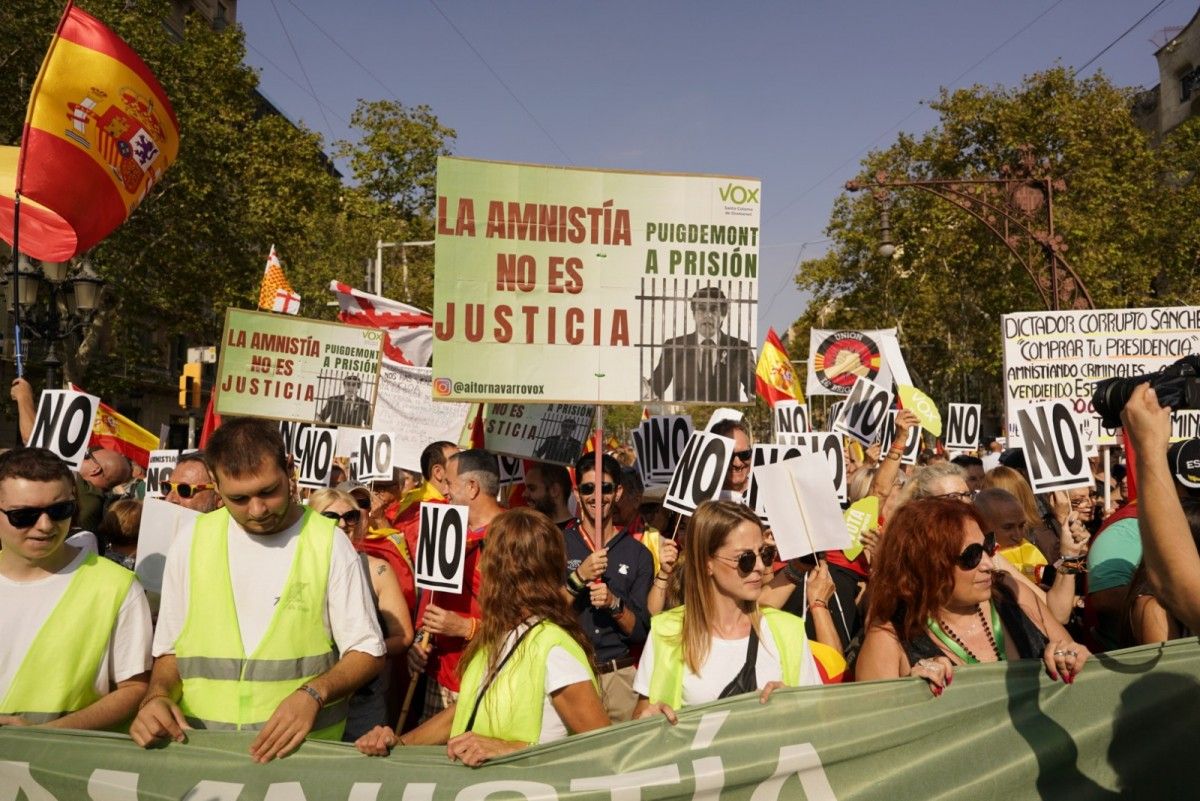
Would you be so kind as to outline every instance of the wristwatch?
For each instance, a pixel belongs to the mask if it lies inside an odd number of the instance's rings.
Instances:
[[[614,601],[610,604],[608,608],[610,612],[614,617],[621,614],[624,608],[624,603],[620,597],[614,595]]]

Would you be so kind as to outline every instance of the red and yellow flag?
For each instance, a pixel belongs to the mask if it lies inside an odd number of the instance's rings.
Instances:
[[[159,437],[124,416],[107,404],[100,402],[89,444],[94,447],[102,447],[122,454],[135,463],[147,468],[150,452],[158,447]],[[82,388],[72,384],[72,390],[83,392]]]
[[[780,400],[795,400],[803,404],[804,399],[798,378],[784,346],[775,332],[770,328],[760,354],[756,370],[756,390],[772,410]]]
[[[296,293],[287,279],[273,244],[270,250],[261,285],[258,306],[262,310],[279,312],[294,315],[299,313],[301,297]]]
[[[11,244],[13,233],[13,190],[22,196],[19,250],[42,261],[65,261],[97,244],[124,222],[177,157],[179,146],[179,123],[161,86],[135,51],[94,17],[68,3],[31,93],[17,168],[12,179],[0,180],[0,237]]]

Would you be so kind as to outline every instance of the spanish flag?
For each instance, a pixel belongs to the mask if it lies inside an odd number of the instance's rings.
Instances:
[[[136,53],[97,19],[68,3],[31,92],[15,176],[0,179],[0,237],[11,244],[14,231],[14,192],[22,197],[19,249],[27,255],[45,261],[65,261],[93,247],[124,222],[177,157],[179,146],[179,123],[161,86]]]
[[[774,330],[770,328],[760,354],[756,370],[756,392],[765,399],[772,410],[780,400],[795,400],[803,404],[804,398],[799,381],[785,348]]]
[[[89,445],[93,447],[102,447],[122,454],[133,462],[147,468],[150,451],[158,448],[159,440],[157,436],[121,414],[112,407],[101,401],[94,423]],[[84,392],[82,388],[72,384],[71,388],[75,391]]]

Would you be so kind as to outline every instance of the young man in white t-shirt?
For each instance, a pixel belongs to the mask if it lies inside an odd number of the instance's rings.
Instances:
[[[309,733],[320,734],[326,706],[333,707],[380,672],[385,648],[367,582],[352,544],[343,536],[333,536],[325,553],[329,563],[322,597],[315,597],[315,585],[290,580],[294,566],[313,558],[312,547],[322,525],[332,532],[332,524],[294,501],[291,491],[291,465],[278,429],[266,419],[240,418],[223,423],[204,452],[224,508],[201,516],[194,531],[172,542],[164,570],[162,599],[154,643],[155,660],[150,686],[129,734],[142,747],[167,737],[183,742],[189,724],[184,712],[211,681],[187,682],[179,667],[186,640],[204,642],[190,634],[199,627],[224,625],[222,591],[192,594],[191,564],[199,558],[225,575],[202,574],[206,586],[228,582],[236,617],[234,638],[240,635],[241,659],[251,664],[261,646],[288,640],[274,635],[276,617],[297,609],[318,611],[332,667],[304,680],[297,679],[276,704],[279,681],[261,681],[254,687],[247,668],[242,679],[247,689],[275,705],[273,714],[253,722],[218,716],[229,711],[216,704],[214,719],[196,715],[192,722],[212,728],[238,728],[259,730],[249,752],[256,762],[266,762],[294,751]],[[187,653],[215,663],[227,662],[231,653],[201,653],[193,649]],[[281,661],[308,662],[310,653],[299,652]],[[224,539],[226,551],[218,554],[212,546]],[[202,526],[208,537],[196,545]],[[213,531],[212,521],[221,521],[220,529]]]
[[[75,482],[67,465],[48,449],[21,448],[0,455],[0,608],[7,612],[0,615],[0,726],[43,724],[60,728],[93,729],[113,728],[129,720],[146,689],[150,666],[151,618],[144,591],[131,572],[89,550],[65,544],[75,506]]]

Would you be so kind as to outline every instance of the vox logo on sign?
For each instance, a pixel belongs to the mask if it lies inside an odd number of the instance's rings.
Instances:
[[[730,183],[724,187],[719,187],[718,191],[723,202],[731,202],[738,205],[742,205],[752,203],[759,204],[759,187],[749,187],[737,184]]]

